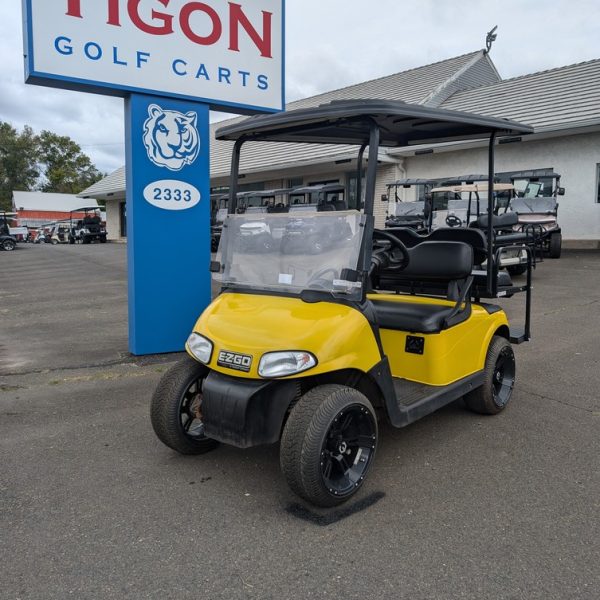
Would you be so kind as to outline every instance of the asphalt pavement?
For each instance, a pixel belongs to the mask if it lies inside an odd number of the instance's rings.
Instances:
[[[597,600],[600,596],[600,292],[600,253],[566,252],[560,260],[545,260],[535,272],[533,341],[517,347],[517,384],[510,407],[495,418],[468,413],[460,401],[401,431],[383,425],[375,465],[357,499],[339,510],[314,510],[290,493],[279,471],[278,445],[242,450],[224,446],[205,456],[182,457],[160,444],[149,423],[149,401],[156,383],[177,355],[137,358],[127,354],[125,245],[110,244],[85,246],[21,246],[13,253],[0,252],[0,599],[302,599],[306,598],[443,600],[454,599]],[[521,316],[523,297],[503,302],[515,322]]]

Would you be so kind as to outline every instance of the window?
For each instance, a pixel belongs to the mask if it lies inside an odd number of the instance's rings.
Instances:
[[[298,177],[296,177],[288,179],[287,182],[287,187],[292,189],[303,186],[303,181],[304,181],[302,176]]]
[[[357,190],[357,171],[353,171],[347,174],[346,179],[346,185],[348,192],[348,207],[351,209],[358,209]],[[363,169],[361,184],[361,203],[364,202],[365,192],[365,172]]]
[[[600,204],[600,163],[596,165],[596,202]]]

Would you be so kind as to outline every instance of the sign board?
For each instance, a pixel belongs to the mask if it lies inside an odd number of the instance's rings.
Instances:
[[[245,114],[280,111],[284,109],[284,0],[50,0],[23,0],[24,16],[25,76],[28,83],[124,97],[126,101],[126,199],[128,250],[129,349],[136,355],[180,351],[196,320],[211,299],[210,236],[209,108]]]
[[[205,0],[201,2],[186,0],[23,0],[25,13],[26,82],[31,83],[122,96],[136,92],[204,102],[217,109],[240,113],[271,112],[284,110],[284,0]]]

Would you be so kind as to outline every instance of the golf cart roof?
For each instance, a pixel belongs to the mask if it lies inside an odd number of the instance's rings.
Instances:
[[[71,214],[79,212],[96,211],[100,211],[100,207],[98,206],[88,206],[86,207],[82,207],[74,209],[69,213]]]
[[[439,192],[469,193],[470,192],[476,193],[477,192],[488,192],[488,183],[485,182],[473,184],[455,185],[438,187],[431,190],[432,193]],[[493,191],[497,192],[514,190],[514,186],[512,184],[502,183],[494,183],[493,187]]]
[[[380,146],[402,147],[414,144],[432,143],[485,137],[494,132],[503,135],[525,134],[534,132],[531,127],[512,121],[473,114],[405,103],[401,101],[369,100],[336,101],[313,108],[302,109],[271,115],[254,116],[232,125],[222,127],[215,132],[218,140],[256,140],[282,142],[295,142],[362,145],[369,141],[371,124],[376,124],[380,130]]]
[[[261,198],[287,194],[291,191],[291,188],[277,188],[277,189],[254,191],[247,191],[238,193],[237,196],[238,198],[259,197]]]
[[[520,179],[534,179],[545,178],[560,179],[561,175],[549,169],[544,170],[530,170],[513,173],[510,176],[511,180]]]
[[[298,187],[291,190],[291,194],[304,194],[309,193],[332,192],[341,192],[345,191],[345,186],[341,184],[337,183],[332,183],[328,184],[323,184],[308,186]]]
[[[409,179],[400,179],[388,184],[387,183],[387,188],[396,186],[409,187],[417,185],[432,185],[437,184],[440,180],[427,179],[419,178]]]
[[[465,175],[460,175],[443,180],[443,186],[456,185],[460,185],[464,182],[471,183],[479,182],[488,181],[488,174],[467,174]]]

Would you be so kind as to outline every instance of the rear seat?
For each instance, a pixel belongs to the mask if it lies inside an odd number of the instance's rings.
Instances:
[[[473,252],[473,275],[472,296],[476,298],[487,298],[491,297],[487,292],[487,276],[485,271],[481,266],[487,259],[487,241],[483,231],[473,228],[439,228],[427,235],[420,235],[411,229],[399,227],[384,230],[394,235],[408,248],[412,258],[411,250],[425,242],[461,242],[471,247]],[[384,269],[378,275],[377,289],[415,294],[436,295],[445,295],[446,289],[435,281],[421,276],[413,270],[410,265],[403,271],[389,271]],[[497,275],[497,291],[501,292],[513,287],[512,279],[506,271],[500,270]]]
[[[469,318],[471,312],[468,289],[472,283],[471,274],[473,267],[473,248],[467,244],[460,242],[437,242],[433,241],[420,244],[409,250],[410,262],[405,270],[396,273],[397,279],[404,278],[408,280],[414,279],[432,283],[442,290],[439,295],[455,302],[454,306],[393,301],[374,298],[370,298],[377,322],[381,328],[427,334],[436,333],[465,321]]]

